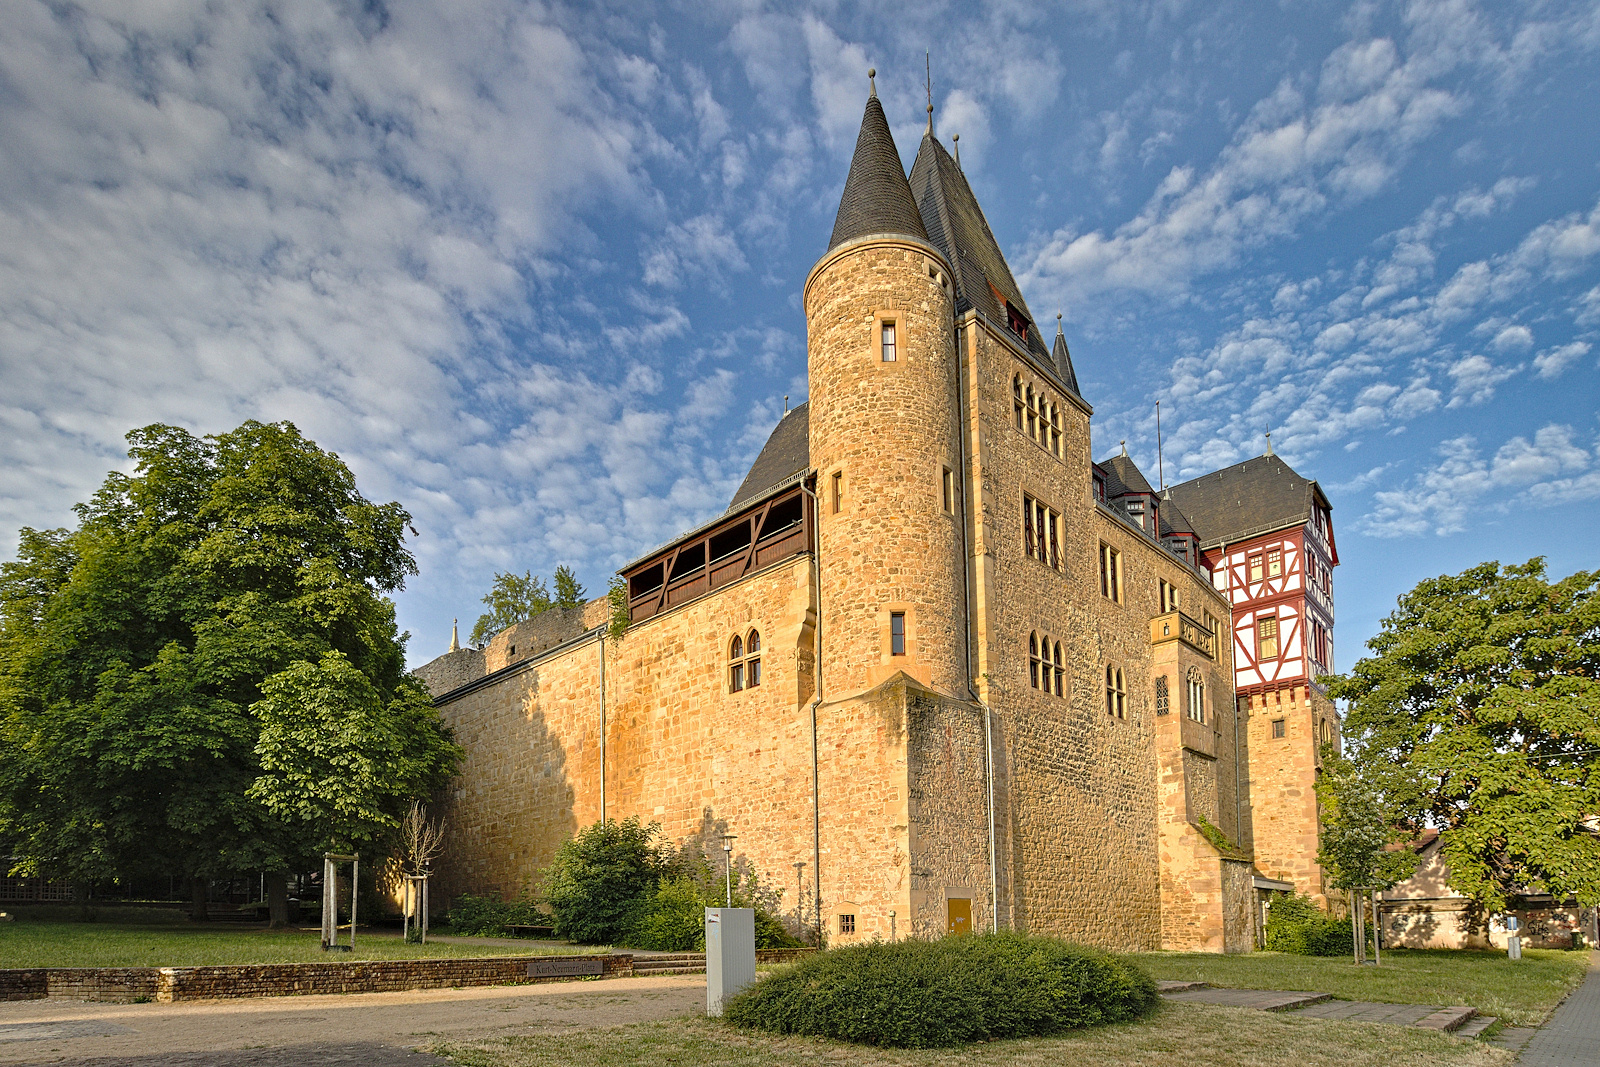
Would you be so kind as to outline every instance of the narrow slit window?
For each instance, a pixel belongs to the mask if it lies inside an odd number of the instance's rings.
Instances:
[[[1013,380],[1013,398],[1016,427],[1021,432],[1024,428],[1024,410],[1023,389],[1020,376],[1015,376]]]
[[[1058,697],[1064,696],[1064,680],[1065,666],[1060,642],[1054,642],[1054,665],[1053,670],[1054,694]]]
[[[946,466],[943,470],[942,486],[943,490],[943,505],[945,513],[954,515],[955,511],[955,489],[954,472]]]
[[[891,656],[902,656],[906,654],[905,612],[892,612],[890,616],[890,634]]]
[[[887,321],[881,324],[881,357],[883,362],[897,362],[897,354],[896,323]]]
[[[1039,644],[1037,633],[1031,633],[1029,643],[1029,655],[1030,687],[1036,689],[1041,688],[1041,662]]]
[[[834,513],[840,512],[842,505],[843,493],[842,472],[837,471],[832,474],[831,481],[831,508]]]
[[[1105,668],[1106,686],[1106,704],[1108,716],[1119,719],[1125,718],[1125,680],[1122,668],[1110,665]]]

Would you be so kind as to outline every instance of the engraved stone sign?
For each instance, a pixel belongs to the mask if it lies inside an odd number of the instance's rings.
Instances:
[[[529,961],[527,968],[528,977],[584,976],[603,974],[604,963],[601,959],[589,958],[552,957]]]

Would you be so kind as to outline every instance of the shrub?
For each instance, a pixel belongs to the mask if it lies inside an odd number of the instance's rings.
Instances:
[[[456,898],[446,918],[454,934],[485,936],[499,936],[506,925],[515,924],[537,925],[545,923],[546,917],[540,914],[532,901],[524,899],[504,901],[499,898],[464,894]]]
[[[772,975],[728,1002],[724,1016],[735,1025],[785,1034],[815,1035],[864,1044],[908,1048],[945,1047],[975,1041],[1055,1034],[1076,1028],[1135,1019],[1157,1004],[1155,982],[1131,964],[1103,952],[1048,938],[1003,933],[858,945],[819,954]]]
[[[1274,900],[1268,914],[1266,945],[1268,950],[1308,956],[1335,956],[1352,954],[1354,948],[1350,922],[1333,917],[1320,910],[1307,896],[1293,895]]]
[[[647,950],[682,952],[704,950],[704,908],[724,905],[726,899],[683,873],[662,879],[653,894],[647,896],[638,911],[635,925],[626,943],[631,946]],[[801,947],[801,942],[788,933],[781,921],[759,905],[735,893],[734,907],[754,907],[755,940],[757,948],[780,948]]]
[[[593,823],[561,846],[545,875],[544,895],[551,908],[555,935],[583,944],[610,944],[625,941],[637,923],[645,897],[654,893],[661,877],[670,873],[668,852],[656,841],[659,824],[643,825],[637,817]]]

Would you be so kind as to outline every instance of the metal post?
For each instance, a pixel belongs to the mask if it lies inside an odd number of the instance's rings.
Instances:
[[[353,951],[355,944],[357,915],[356,915],[359,886],[359,853],[352,857],[351,927],[350,940],[351,951]]]
[[[736,835],[720,834],[722,847],[725,854],[727,889],[727,906],[731,908],[731,853]]]
[[[422,945],[427,943],[429,907],[428,874],[426,870],[422,877],[421,887],[422,891],[422,910],[421,915]]]
[[[1381,965],[1381,930],[1379,904],[1379,890],[1372,889],[1372,898],[1374,965]]]
[[[323,901],[322,914],[322,945],[325,951],[336,941],[337,917],[336,868],[332,856],[325,856],[324,867]]]

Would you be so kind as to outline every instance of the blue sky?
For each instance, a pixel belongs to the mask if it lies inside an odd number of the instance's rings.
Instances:
[[[400,501],[415,514],[420,574],[397,599],[415,663],[444,650],[453,615],[469,627],[494,571],[572,567],[596,594],[617,565],[721,511],[784,404],[806,396],[801,283],[827,242],[872,67],[907,164],[924,124],[924,53],[930,51],[939,134],[959,133],[962,161],[1038,320],[1062,311],[1101,458],[1122,442],[1155,474],[1154,402],[1160,399],[1169,482],[1256,455],[1270,426],[1276,450],[1330,493],[1343,564],[1336,574],[1338,665],[1346,669],[1398,594],[1426,575],[1546,554],[1557,574],[1596,565],[1600,471],[1600,4],[1123,2],[938,4],[633,3],[608,7],[502,2],[9,2],[0,13],[0,557],[14,552],[16,528],[64,525],[109,469],[125,467],[122,433],[155,420],[215,433],[248,418],[288,419],[349,462],[369,498]]]

